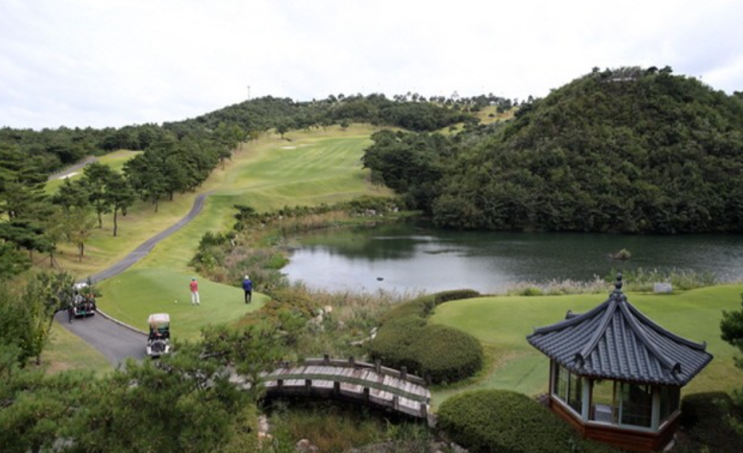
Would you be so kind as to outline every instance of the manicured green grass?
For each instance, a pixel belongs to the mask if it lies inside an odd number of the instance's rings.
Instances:
[[[41,361],[42,365],[48,365],[47,372],[51,374],[69,370],[76,370],[89,371],[99,375],[104,374],[113,370],[112,366],[101,353],[81,339],[56,323],[52,325],[51,340],[42,353]]]
[[[131,270],[103,282],[100,286],[103,296],[98,301],[100,308],[107,314],[142,330],[147,330],[147,317],[153,313],[169,313],[171,317],[171,336],[178,339],[196,340],[199,336],[201,328],[206,325],[229,323],[238,319],[247,313],[260,309],[268,298],[264,295],[253,293],[253,301],[249,304],[244,304],[244,292],[239,288],[211,282],[189,273],[175,270],[146,268]],[[199,283],[201,305],[195,306],[191,305],[189,284],[192,277],[196,277]]]
[[[466,390],[484,388],[508,389],[532,395],[547,391],[549,359],[528,344],[526,337],[537,327],[548,325],[562,320],[569,309],[580,314],[607,300],[608,294],[584,295],[527,297],[517,296],[486,297],[450,302],[437,307],[431,321],[456,327],[472,334],[482,342],[494,365],[478,380],[468,385],[434,392],[434,403],[438,405],[453,394]],[[743,375],[734,365],[733,358],[737,350],[720,339],[720,322],[723,310],[739,309],[743,285],[726,285],[699,289],[672,295],[628,294],[629,301],[655,322],[677,334],[697,342],[707,342],[708,350],[716,358],[683,390],[687,393],[718,390],[725,391],[740,387]]]
[[[114,171],[121,172],[125,163],[132,158],[141,153],[141,151],[120,150],[115,152],[114,152],[98,157],[98,162],[107,165]],[[46,183],[45,192],[50,195],[55,193],[64,182],[64,179],[54,179]],[[82,169],[68,179],[72,181],[76,180],[82,177],[83,171]]]

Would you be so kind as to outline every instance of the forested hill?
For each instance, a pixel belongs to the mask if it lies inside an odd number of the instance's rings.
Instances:
[[[522,106],[514,121],[503,127],[473,129],[450,139],[441,137],[379,134],[365,156],[365,164],[373,170],[373,177],[406,194],[412,204],[429,212],[439,226],[507,230],[593,231],[667,233],[726,231],[743,232],[743,100],[740,92],[732,96],[714,90],[695,79],[672,75],[671,70],[625,68],[591,73],[555,90],[547,97]]]
[[[339,96],[305,102],[268,96],[239,103],[187,120],[167,122],[162,125],[150,124],[124,126],[120,128],[86,129],[63,127],[38,131],[5,127],[0,128],[0,151],[22,154],[38,170],[47,174],[78,161],[86,155],[99,154],[119,149],[146,150],[154,144],[169,137],[181,140],[185,137],[195,137],[215,141],[249,140],[270,129],[275,129],[282,134],[291,130],[362,122],[376,125],[398,127],[415,131],[431,131],[462,122],[477,122],[472,113],[485,105],[497,104],[502,110],[510,108],[513,101],[491,95],[471,98],[427,98],[417,95],[396,95],[392,100],[381,94]]]
[[[305,102],[295,101],[289,98],[265,97],[239,103],[188,120],[165,124],[166,129],[190,129],[201,126],[215,130],[221,123],[236,124],[248,131],[261,131],[275,128],[280,131],[355,122],[398,127],[414,131],[433,131],[457,123],[475,119],[467,109],[476,103],[478,99],[427,99],[416,94],[409,96],[400,95],[390,99],[383,94],[353,95],[345,95],[330,96],[325,99]],[[503,98],[496,98],[488,101],[509,106],[511,101]]]

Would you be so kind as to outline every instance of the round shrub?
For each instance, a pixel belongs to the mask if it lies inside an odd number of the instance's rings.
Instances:
[[[423,318],[410,316],[389,321],[380,328],[376,336],[369,344],[371,356],[375,359],[379,359],[386,365],[394,368],[398,368],[405,366],[412,373],[417,373],[417,364],[412,357],[411,346],[415,344],[426,322]]]
[[[389,321],[383,325],[376,337],[370,344],[370,352],[373,358],[382,360],[385,365],[397,368],[404,366],[412,373],[429,378],[432,383],[453,382],[472,375],[482,367],[484,354],[481,346],[477,339],[470,335],[457,329],[441,325],[427,325],[424,319],[412,316]]]
[[[495,390],[483,390],[462,393],[447,400],[441,405],[438,414],[438,426],[448,434],[452,440],[475,453],[497,452],[502,453],[561,453],[573,451],[588,453],[609,453],[618,451],[611,447],[580,439],[568,424],[532,399],[522,394],[509,391]]]
[[[481,345],[475,337],[458,329],[443,325],[429,324],[422,329],[416,341],[410,348],[415,361],[420,369],[415,372],[428,377],[432,383],[445,383],[454,382],[473,375],[483,367],[484,353]]]
[[[454,290],[420,297],[396,306],[382,317],[382,325],[375,338],[369,345],[370,356],[375,359],[380,359],[385,365],[396,368],[406,367],[409,372],[428,378],[431,383],[449,383],[471,376],[483,366],[484,352],[478,340],[471,335],[458,329],[441,325],[428,325],[426,319],[437,305],[448,301],[480,296],[475,290]]]
[[[713,451],[717,453],[727,453],[740,452],[741,438],[740,432],[735,427],[743,422],[743,412],[734,403],[729,394],[722,392],[706,392],[687,395],[683,398],[681,406],[681,421],[682,429],[685,435],[681,438],[676,450],[681,453],[705,451]]]

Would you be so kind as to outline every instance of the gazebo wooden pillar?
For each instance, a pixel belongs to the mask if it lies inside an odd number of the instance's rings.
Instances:
[[[526,340],[550,358],[549,404],[551,409],[568,422],[585,437],[614,445],[626,450],[651,451],[663,449],[672,441],[679,422],[680,408],[680,389],[712,360],[712,355],[705,351],[707,344],[699,344],[680,337],[666,330],[649,319],[630,304],[622,290],[621,273],[617,279],[616,288],[607,301],[586,313],[578,315],[568,312],[565,320],[552,325],[536,329]]]

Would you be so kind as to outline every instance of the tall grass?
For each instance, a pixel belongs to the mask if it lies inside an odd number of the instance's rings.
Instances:
[[[336,453],[357,451],[352,449],[376,443],[388,444],[394,449],[386,449],[378,451],[390,451],[418,453],[427,451],[432,437],[423,424],[380,417],[377,413],[356,405],[326,402],[320,403],[293,404],[291,407],[276,401],[270,408],[271,413],[270,422],[274,443],[263,450],[267,453],[294,453],[298,441],[305,439],[324,453]]]
[[[567,279],[565,280],[557,280],[555,279],[540,283],[534,282],[521,282],[511,285],[506,291],[506,295],[531,296],[554,295],[585,294],[603,293],[610,290],[611,286],[604,278],[594,275],[593,279],[584,281]]]
[[[637,268],[622,271],[623,277],[623,290],[644,292],[653,291],[654,283],[670,283],[674,290],[688,290],[705,287],[712,286],[718,283],[716,276],[710,272],[699,272],[691,270],[676,269],[666,270]],[[603,293],[612,290],[617,274],[621,271],[613,270],[603,278],[594,275],[592,279],[583,281],[577,280],[551,280],[544,282],[520,282],[512,285],[505,291],[507,295],[522,296],[585,294]]]
[[[275,300],[270,305],[267,310],[273,310],[277,319],[285,319],[288,313],[306,318],[300,329],[291,333],[293,342],[290,352],[298,359],[310,357],[320,357],[327,353],[333,357],[351,357],[362,358],[367,355],[366,342],[370,337],[373,329],[378,326],[380,317],[392,306],[413,298],[410,294],[380,291],[373,293],[338,292],[334,293],[311,289],[300,283],[287,286],[276,292]],[[247,315],[251,318],[268,315],[265,309],[261,314]],[[308,306],[310,314],[306,315]]]
[[[652,291],[654,283],[671,283],[674,290],[687,290],[716,285],[717,281],[716,276],[710,272],[699,272],[691,270],[677,269],[666,270],[650,269],[641,268],[631,269],[623,271],[623,280],[625,289],[635,291]],[[613,271],[605,278],[609,281],[613,281],[618,271]]]

